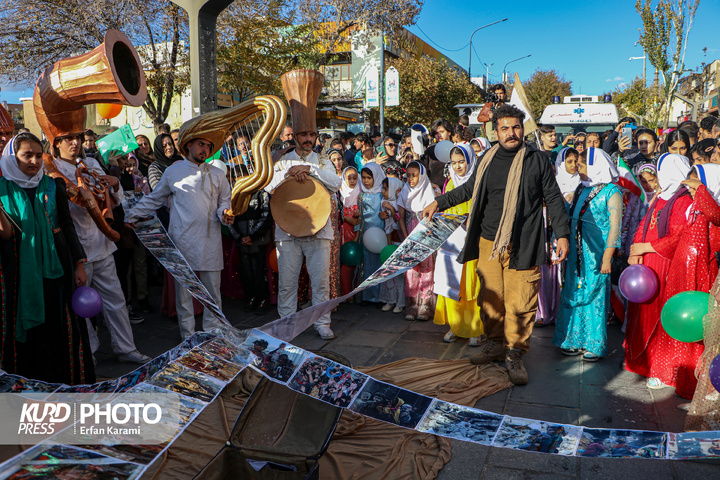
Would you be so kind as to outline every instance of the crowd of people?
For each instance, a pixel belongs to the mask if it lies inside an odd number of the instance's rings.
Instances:
[[[2,369],[30,377],[68,383],[90,383],[94,379],[93,354],[99,346],[95,320],[77,321],[69,302],[74,287],[92,285],[104,299],[102,315],[118,360],[141,363],[149,359],[135,348],[131,325],[158,307],[148,300],[148,269],[157,270],[153,259],[127,226],[156,212],[184,257],[220,307],[224,296],[246,299],[248,312],[265,313],[276,303],[279,317],[348,293],[381,266],[380,255],[364,246],[363,235],[374,226],[385,231],[388,244],[400,244],[424,218],[440,211],[467,216],[462,248],[456,262],[437,262],[434,254],[403,275],[366,289],[347,302],[362,302],[410,321],[431,321],[448,327],[443,342],[465,339],[479,351],[470,361],[481,364],[504,359],[513,383],[523,385],[529,380],[521,358],[528,350],[533,329],[555,323],[553,342],[565,355],[581,355],[584,361],[597,361],[608,354],[607,323],[620,322],[625,333],[625,369],[647,377],[648,388],[675,387],[678,395],[691,399],[696,383],[694,371],[703,343],[681,343],[668,336],[660,324],[660,312],[667,299],[683,291],[709,291],[718,273],[720,210],[720,122],[713,116],[660,133],[626,116],[614,130],[567,135],[559,142],[554,127],[542,124],[533,136],[525,136],[523,111],[503,102],[505,90],[497,86],[498,101],[487,116],[486,128],[473,129],[465,116],[456,125],[439,118],[426,131],[379,135],[342,133],[319,137],[316,124],[286,124],[276,146],[273,179],[267,187],[252,194],[245,213],[234,216],[230,208],[233,183],[253,170],[252,134],[236,133],[219,146],[200,136],[182,136],[165,124],[154,139],[137,134],[137,150],[101,157],[92,130],[42,141],[28,132],[3,134],[0,231],[4,312],[2,348]],[[98,228],[85,209],[67,200],[65,182],[44,176],[43,152],[51,154],[56,169],[72,180],[77,159],[101,177],[120,206],[123,190],[145,194],[130,212],[116,206],[116,227],[122,239],[113,243]],[[331,214],[323,228],[307,236],[286,232],[275,222],[270,204],[275,189],[289,177],[301,184],[313,179],[323,184],[331,197]],[[184,287],[165,272],[161,308],[168,316],[177,316],[182,339],[193,335],[200,307]],[[643,305],[626,301],[618,289],[618,278],[626,266],[641,263],[655,271],[660,285],[654,297]],[[349,241],[363,246],[360,265],[343,264],[339,251]],[[333,339],[329,312],[313,325],[321,338]],[[454,143],[448,155],[435,155],[435,143],[446,140]],[[205,309],[202,328],[215,328],[221,321]],[[455,294],[437,293],[436,284],[454,283]]]

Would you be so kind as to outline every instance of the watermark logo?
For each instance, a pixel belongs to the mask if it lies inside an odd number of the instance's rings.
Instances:
[[[160,444],[170,440],[197,410],[190,406],[175,392],[164,392],[153,393],[87,394],[0,394],[0,444],[35,444],[52,438],[54,442],[74,445],[111,444]]]

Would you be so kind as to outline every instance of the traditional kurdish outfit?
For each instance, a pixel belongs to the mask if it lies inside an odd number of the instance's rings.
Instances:
[[[428,257],[412,269],[406,272],[405,279],[406,311],[406,319],[429,320],[434,314],[437,294],[433,293],[435,254]],[[426,168],[420,162],[410,162],[407,167],[413,166],[420,169],[420,178],[418,184],[414,187],[410,187],[409,183],[405,184],[398,199],[398,206],[405,210],[405,221],[407,233],[410,234],[423,219],[423,209],[432,203],[435,199],[435,193],[428,177]]]
[[[622,196],[617,186],[611,183],[617,178],[618,174],[608,155],[599,149],[589,148],[588,153],[588,180],[583,182],[577,189],[570,209],[571,237],[564,284],[561,294],[561,303],[552,343],[566,350],[584,350],[587,358],[604,357],[607,353],[606,337],[606,322],[610,300],[610,273],[600,273],[606,248],[619,248],[623,209]]]
[[[223,253],[221,235],[221,228],[224,209],[230,209],[230,186],[222,170],[207,163],[198,164],[186,159],[167,168],[152,193],[138,202],[133,209],[126,213],[126,222],[132,222],[150,215],[170,198],[172,202],[168,234],[206,288],[220,309],[222,304],[220,291],[221,275],[223,268]],[[192,297],[189,291],[175,280],[176,306],[181,337],[188,338],[195,332],[195,320]],[[206,308],[203,315],[203,328],[207,331],[221,325],[221,320],[216,317]]]
[[[78,319],[71,306],[71,297],[73,292],[75,265],[85,259],[85,253],[76,233],[68,206],[65,181],[44,176],[42,168],[31,178],[19,170],[13,148],[13,138],[5,147],[0,164],[4,177],[0,179],[0,200],[10,218],[22,231],[13,228],[12,237],[6,241],[0,240],[0,284],[2,316],[1,322],[0,367],[8,373],[54,383],[78,384],[95,383],[95,373],[85,319]]]
[[[659,350],[662,346],[658,340],[664,332],[660,324],[660,318],[665,299],[666,282],[672,258],[686,224],[686,213],[693,200],[682,184],[691,168],[686,157],[674,154],[664,154],[658,161],[658,180],[663,190],[649,208],[635,235],[634,243],[650,242],[655,252],[643,254],[642,263],[654,271],[658,279],[658,292],[649,302],[642,304],[629,303],[625,343],[625,369],[646,377],[653,377],[658,373],[657,359],[667,354]]]
[[[362,236],[370,227],[377,227],[384,231],[385,225],[385,221],[379,215],[382,209],[383,196],[382,191],[382,181],[386,176],[380,165],[374,162],[368,162],[361,170],[369,170],[372,174],[374,182],[372,188],[366,188],[360,180],[362,193],[361,204],[362,226]],[[370,252],[363,244],[363,280],[368,277],[378,269],[381,265],[379,253]],[[362,297],[364,301],[376,302],[380,302],[380,286],[376,285],[363,290]]]
[[[404,276],[398,276],[380,284],[379,300],[386,305],[394,305],[397,314],[405,307],[405,281]],[[387,177],[388,183],[388,198],[384,200],[390,203],[397,212],[397,196],[398,192],[403,186],[402,180],[392,177]],[[385,233],[391,235],[399,228],[397,220],[391,216],[385,219]]]
[[[466,338],[478,337],[483,334],[483,327],[476,301],[480,290],[480,283],[476,272],[477,260],[470,260],[462,265],[459,288],[459,301],[438,294],[434,317],[434,323],[440,325],[448,324],[452,333],[457,337]],[[451,191],[467,182],[472,175],[476,160],[474,150],[468,146],[459,145],[463,152],[467,165],[467,173],[462,176],[458,175],[452,167],[450,170],[450,178],[445,187],[444,193]],[[445,213],[460,215],[469,215],[471,208],[471,200],[447,209]]]
[[[720,207],[715,199],[720,193],[720,165],[708,164],[694,167],[704,185],[697,188],[693,203],[687,213],[688,219],[670,263],[664,295],[664,301],[679,293],[687,291],[696,291],[709,292],[718,273],[718,266],[715,254],[720,248],[717,241],[720,222]],[[653,362],[652,376],[659,378],[662,383],[675,387],[677,395],[683,398],[691,399],[696,387],[695,367],[704,350],[703,342],[685,343],[672,338],[662,329],[658,329],[656,336],[657,355]]]
[[[350,188],[347,182],[346,177],[347,173],[352,170],[358,174],[356,167],[346,167],[342,173],[342,183],[340,189],[340,193],[343,204],[343,217],[350,217],[355,218],[355,212],[359,212],[359,207],[358,202],[360,194],[360,184],[359,179],[354,188]],[[341,295],[345,295],[351,292],[354,288],[353,280],[357,266],[341,265]],[[355,225],[346,221],[342,221],[342,244],[347,242],[354,241],[356,234],[361,225]]]
[[[339,204],[340,200],[338,191],[330,194],[331,211],[330,216],[333,229],[333,239],[331,243],[329,277],[330,299],[341,296],[341,273],[340,250],[342,242],[341,210],[343,210]]]

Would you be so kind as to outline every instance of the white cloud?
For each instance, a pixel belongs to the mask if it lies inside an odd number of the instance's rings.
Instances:
[[[613,79],[610,78],[606,79],[606,82],[612,82],[612,80]]]
[[[612,80],[617,81],[622,81],[625,79],[622,77],[617,76]]]
[[[624,82],[617,84],[617,88],[625,88],[629,85],[628,84]]]

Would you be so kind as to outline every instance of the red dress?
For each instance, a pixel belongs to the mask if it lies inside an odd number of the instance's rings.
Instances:
[[[355,275],[356,267],[353,266],[341,265],[341,295],[345,295],[351,292],[354,287],[353,280]],[[354,229],[356,227],[348,222],[342,221],[342,244],[354,240],[356,233]],[[359,211],[359,207],[355,204],[350,207],[344,207],[343,215],[346,217],[353,217],[355,211]]]
[[[643,255],[643,264],[651,269],[656,273],[658,280],[658,292],[649,302],[642,304],[628,303],[628,312],[625,343],[625,369],[646,377],[654,376],[653,365],[658,349],[649,347],[656,339],[658,329],[664,332],[660,324],[661,309],[664,305],[666,281],[671,262],[681,235],[686,225],[686,212],[692,201],[690,194],[682,196],[675,201],[670,215],[667,235],[661,239],[658,238],[657,220],[660,212],[667,202],[657,197],[655,209],[647,214],[652,216],[646,236],[643,240],[643,229],[645,218],[640,222],[633,243],[642,243],[649,242],[656,252]]]
[[[715,249],[711,243],[711,230],[717,230],[716,225],[720,225],[720,207],[703,184],[697,189],[690,215],[679,241],[668,272],[663,303],[676,294],[687,291],[709,291],[718,273],[718,266],[714,256]],[[652,360],[650,372],[651,376],[659,378],[665,385],[675,386],[677,395],[683,398],[692,399],[697,382],[694,372],[699,358],[705,349],[702,342],[690,343],[680,342],[670,337],[662,328],[658,328],[655,336],[648,346],[648,355]],[[713,235],[714,240],[718,235]]]

